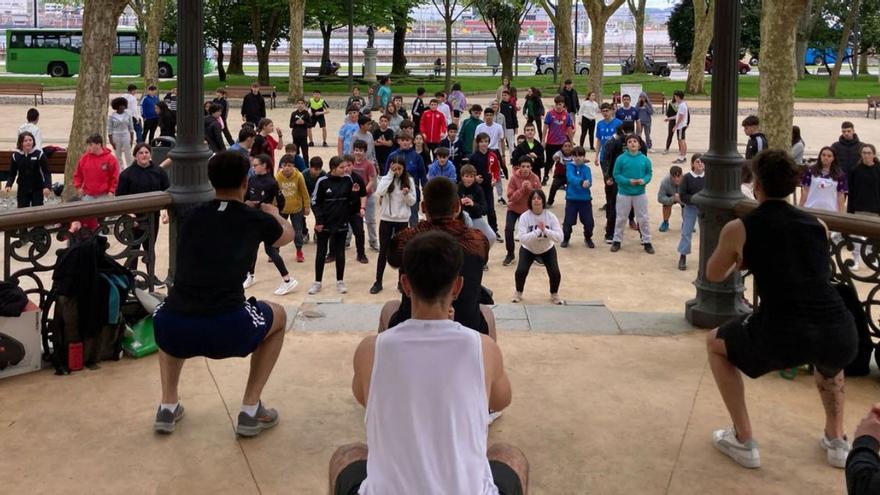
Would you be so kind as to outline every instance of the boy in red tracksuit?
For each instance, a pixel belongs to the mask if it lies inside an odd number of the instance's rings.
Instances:
[[[116,190],[119,176],[119,166],[117,161],[110,150],[104,147],[102,135],[94,134],[86,140],[87,149],[78,163],[74,176],[74,186],[85,201],[114,195]]]
[[[429,109],[423,112],[420,118],[420,126],[419,131],[423,136],[426,144],[432,152],[437,148],[447,132],[447,127],[445,115],[437,109],[439,103],[437,99],[432,99],[429,104]]]

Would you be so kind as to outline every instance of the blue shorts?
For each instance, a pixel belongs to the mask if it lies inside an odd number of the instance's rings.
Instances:
[[[215,359],[234,357],[245,357],[253,353],[262,342],[272,326],[274,314],[271,307],[265,302],[250,298],[241,308],[213,315],[189,315],[169,311],[160,306],[156,311],[154,317],[154,329],[156,343],[161,350],[174,357],[184,359],[199,356]]]

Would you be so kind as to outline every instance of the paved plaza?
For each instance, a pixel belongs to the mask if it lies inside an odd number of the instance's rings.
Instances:
[[[658,187],[676,154],[651,153],[655,179],[647,186],[656,256],[643,253],[635,231],[627,229],[622,251],[612,254],[600,240],[604,221],[602,187],[593,187],[596,249],[587,249],[576,229],[571,248],[559,250],[564,307],[550,307],[546,272],[533,266],[521,304],[509,304],[515,266],[503,267],[504,245],[493,243],[484,284],[494,291],[500,344],[513,388],[513,403],[490,429],[490,443],[504,441],[520,446],[531,462],[530,495],[626,494],[773,494],[844,493],[844,471],[829,467],[819,446],[824,416],[812,376],[802,374],[791,382],[774,373],[746,383],[746,394],[764,466],[759,470],[745,471],[712,447],[711,432],[730,423],[706,360],[705,331],[693,329],[683,318],[685,301],[694,296],[699,247],[697,234],[687,272],[676,269],[681,214],[674,211],[669,232],[659,234],[660,208],[655,200]],[[346,295],[337,294],[329,282],[318,296],[305,295],[314,275],[314,244],[307,244],[304,263],[295,263],[293,245],[280,251],[299,287],[289,296],[271,295],[281,278],[263,253],[258,256],[256,283],[247,294],[284,304],[289,316],[285,346],[262,397],[282,415],[279,427],[254,439],[237,439],[233,432],[249,363],[245,359],[190,360],[184,368],[180,392],[188,413],[173,436],[155,437],[151,427],[160,393],[157,356],[101,364],[100,369],[58,378],[49,370],[0,381],[0,493],[255,494],[324,494],[327,489],[327,463],[337,445],[365,439],[363,411],[351,395],[352,357],[359,340],[376,328],[381,303],[398,297],[395,270],[386,270],[383,293],[370,295],[377,253],[367,250],[371,263],[362,266],[354,258],[354,246],[347,252]],[[802,127],[808,158],[838,138],[840,120],[852,120],[863,142],[880,135],[880,120],[837,116],[863,110],[864,104],[797,103],[795,123]],[[849,435],[880,394],[876,369],[872,377],[847,381],[846,425]],[[40,105],[44,142],[65,146],[70,127],[71,105]],[[708,102],[697,100],[688,137],[692,152],[708,148]],[[0,145],[8,149],[28,105],[14,104],[0,106],[7,118],[0,121]],[[329,148],[312,148],[325,162],[333,155],[342,113],[337,107],[328,117]],[[167,271],[167,227],[163,226],[159,236],[157,274]],[[288,137],[289,108],[268,111]],[[658,116],[654,124],[655,151],[664,145],[667,129]],[[472,96],[472,102],[484,104],[490,97]],[[324,282],[332,280],[333,268],[328,266]],[[561,199],[552,211],[562,217]]]

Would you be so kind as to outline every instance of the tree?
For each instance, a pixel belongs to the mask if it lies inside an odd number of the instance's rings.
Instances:
[[[461,15],[465,10],[467,6],[466,0],[460,3],[459,0],[431,0],[433,5],[444,21],[446,48],[446,59],[445,64],[446,68],[444,85],[447,91],[451,90],[452,64],[452,57],[453,53],[452,46],[452,28],[453,24]]]
[[[262,85],[269,85],[269,55],[272,50],[277,49],[281,39],[287,36],[288,25],[286,21],[289,8],[287,0],[250,0],[251,41],[255,45],[258,62],[258,82]]]
[[[233,38],[232,40],[230,52],[230,59],[226,72],[230,75],[244,75],[243,64],[244,45],[247,39],[237,38],[239,39]]]
[[[502,65],[502,77],[512,78],[513,74],[513,58],[519,39],[522,23],[531,7],[528,1],[518,0],[474,0],[472,4],[476,7],[498,50]]]
[[[634,20],[636,39],[634,73],[645,73],[644,58],[644,34],[645,22],[646,0],[627,0],[627,3]]]
[[[806,72],[805,63],[806,51],[816,24],[822,17],[825,0],[808,0],[803,14],[799,20],[796,38],[796,50],[797,72],[799,79],[803,78]]]
[[[667,22],[667,33],[677,62],[683,66],[685,66],[690,63],[693,52],[694,26],[694,12],[692,0],[682,0],[673,7]]]
[[[138,19],[139,30],[144,40],[142,54],[142,69],[145,87],[158,84],[159,52],[159,47],[166,7],[167,0],[130,0],[129,5],[134,12]]]
[[[760,37],[763,47],[761,51],[760,76],[759,114],[762,130],[767,137],[769,148],[790,150],[794,103],[794,91],[797,80],[796,72],[795,49],[796,33],[798,25],[790,19],[799,19],[805,9],[808,0],[763,0],[763,4],[760,28]]]
[[[371,19],[375,21],[377,17],[387,16],[388,0],[375,0],[371,2],[358,2],[354,0],[323,0],[308,3],[305,20],[306,24],[318,27],[322,35],[323,45],[320,75],[327,75],[331,74],[330,61],[330,44],[333,32],[348,25],[348,11],[349,1],[354,1],[354,19]]]
[[[74,196],[73,177],[77,163],[85,148],[85,141],[88,136],[94,134],[104,135],[106,131],[107,108],[110,89],[111,61],[117,45],[117,30],[118,20],[129,0],[105,0],[101,2],[86,2],[83,9],[83,34],[79,73],[65,170],[65,198]]]
[[[421,0],[390,0],[390,15],[386,24],[375,23],[378,26],[383,26],[393,30],[392,66],[391,70],[391,74],[400,75],[405,75],[406,69],[407,59],[405,55],[405,41],[410,19],[409,12],[416,6],[421,3]]]
[[[584,6],[588,14],[590,20],[592,37],[591,42],[591,56],[590,60],[591,68],[589,79],[589,89],[597,94],[601,100],[603,84],[604,68],[605,28],[608,20],[623,4],[625,0],[611,0],[610,4],[605,3],[606,0],[583,0]]]
[[[306,0],[289,0],[289,6],[290,26],[289,49],[289,100],[294,101],[298,98],[303,97],[304,88],[303,81],[303,52],[302,41],[305,19]]]
[[[205,0],[204,15],[204,42],[214,49],[219,81],[227,81],[227,72],[224,67],[224,57],[223,46],[235,38],[246,38],[250,36],[249,22],[249,11],[240,4],[239,0]]]
[[[538,0],[553,25],[557,42],[559,54],[559,59],[557,65],[561,81],[573,79],[575,64],[575,56],[573,46],[573,36],[571,27],[572,9],[572,0],[556,0],[556,6],[552,6],[548,0]]]
[[[705,93],[704,59],[711,44],[714,33],[715,0],[693,0],[694,22],[694,35],[692,45],[692,51],[685,91],[689,94],[701,94]]]
[[[837,49],[835,63],[829,79],[828,94],[829,97],[835,97],[836,93],[837,85],[846,50],[850,43],[850,39],[856,19],[859,13],[860,4],[860,0],[852,0],[849,8],[849,12],[845,22]]]

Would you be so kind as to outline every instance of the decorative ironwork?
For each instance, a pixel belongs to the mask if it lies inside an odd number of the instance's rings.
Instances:
[[[49,308],[44,307],[51,285],[51,277],[61,250],[73,243],[101,235],[111,238],[107,255],[115,260],[119,260],[131,269],[138,287],[152,290],[158,285],[165,284],[155,274],[155,249],[144,249],[144,245],[155,246],[154,225],[158,219],[155,213],[142,213],[134,215],[123,215],[98,219],[97,229],[82,228],[72,233],[67,223],[12,230],[4,233],[4,280],[18,283],[27,294],[36,294],[39,298],[39,305],[46,312]]]

